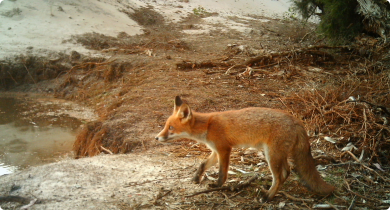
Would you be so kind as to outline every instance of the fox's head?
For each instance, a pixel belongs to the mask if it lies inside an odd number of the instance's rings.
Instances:
[[[179,96],[175,97],[173,114],[169,117],[165,125],[163,130],[155,137],[155,139],[161,142],[163,142],[176,139],[188,137],[191,131],[191,127],[190,127],[193,117],[192,112],[189,106],[183,102]]]

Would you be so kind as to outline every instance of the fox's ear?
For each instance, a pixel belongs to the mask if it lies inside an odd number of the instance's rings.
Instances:
[[[187,104],[182,104],[179,109],[177,115],[183,124],[184,123],[185,123],[189,121],[192,117],[192,112],[190,108]]]
[[[177,111],[179,107],[183,104],[183,102],[179,96],[177,96],[175,97],[174,106],[174,111]]]

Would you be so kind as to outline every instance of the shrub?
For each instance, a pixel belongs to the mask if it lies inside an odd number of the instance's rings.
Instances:
[[[357,0],[293,0],[294,5],[296,10],[306,19],[314,15],[318,15],[321,20],[318,28],[320,33],[324,34],[328,39],[335,44],[339,44],[343,42],[348,41],[355,37],[359,33],[363,30],[362,23],[363,17],[356,13],[356,9],[358,6]]]

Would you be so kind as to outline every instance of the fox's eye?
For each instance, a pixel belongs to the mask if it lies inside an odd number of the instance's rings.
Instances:
[[[174,127],[173,126],[169,126],[169,130],[174,130]]]

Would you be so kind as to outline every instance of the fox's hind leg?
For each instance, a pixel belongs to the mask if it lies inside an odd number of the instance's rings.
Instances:
[[[194,177],[193,180],[194,183],[199,184],[204,173],[207,169],[216,164],[217,160],[218,160],[217,155],[217,153],[213,151],[209,157],[203,162],[202,162],[200,166],[196,172]]]
[[[279,190],[289,175],[290,173],[290,168],[288,164],[287,158],[287,154],[279,153],[275,151],[271,151],[267,148],[264,148],[266,158],[273,177],[272,185],[264,197],[262,198],[266,200],[265,201],[273,199],[275,195]]]

